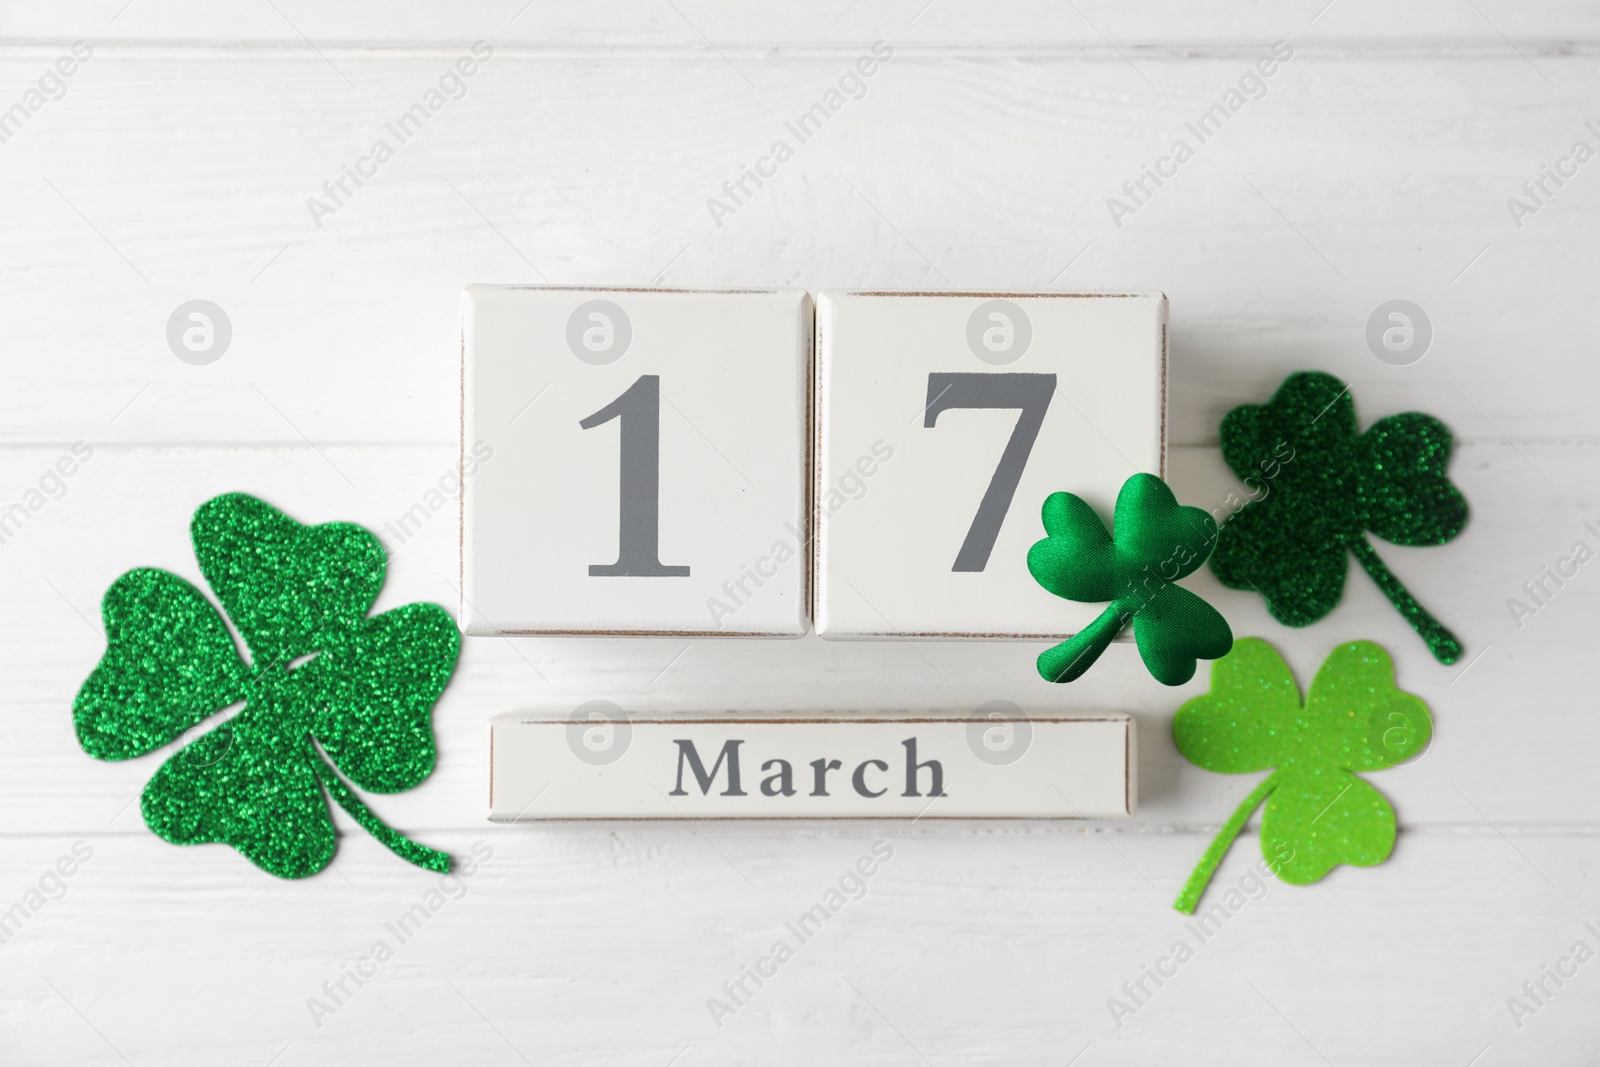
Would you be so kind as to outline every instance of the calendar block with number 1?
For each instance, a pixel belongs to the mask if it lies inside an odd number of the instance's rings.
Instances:
[[[650,633],[797,636],[806,632],[806,471],[812,304],[805,291],[688,291],[472,286],[463,293],[463,449],[490,453],[464,485],[462,532],[462,629],[469,634],[570,633]]]

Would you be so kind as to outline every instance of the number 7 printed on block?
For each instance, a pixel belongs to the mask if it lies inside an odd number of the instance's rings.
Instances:
[[[984,571],[1046,414],[1056,386],[1056,374],[989,373],[932,373],[928,375],[928,401],[924,413],[924,426],[933,427],[940,412],[954,408],[1016,408],[1020,413],[953,565],[952,571]]]

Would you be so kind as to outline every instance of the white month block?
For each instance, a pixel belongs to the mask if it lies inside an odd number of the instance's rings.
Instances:
[[[816,434],[813,493],[815,626],[824,638],[1059,638],[1076,632],[1105,607],[1062,600],[1037,585],[1026,567],[1027,549],[1044,535],[1039,511],[1050,493],[1066,490],[1084,498],[1108,519],[1122,482],[1137,471],[1164,475],[1167,301],[1161,293],[1045,294],[858,292],[832,290],[819,295],[817,311]]]
[[[462,631],[472,635],[588,633],[799,636],[807,626],[807,480],[812,302],[805,291],[688,291],[475,285],[462,293]]]
[[[657,717],[627,715],[608,701],[591,701],[570,715],[502,714],[491,723],[491,820],[853,818],[954,819],[1093,819],[1131,816],[1136,806],[1135,722],[1126,713],[1030,714],[1001,700],[970,713],[930,712],[913,715]]]

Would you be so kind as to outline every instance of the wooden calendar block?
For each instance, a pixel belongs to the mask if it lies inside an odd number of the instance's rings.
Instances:
[[[1085,498],[1108,518],[1122,483],[1135,472],[1164,473],[1166,301],[1162,293],[1072,294],[943,294],[825,291],[818,299],[817,437],[814,487],[816,629],[825,638],[921,637],[1060,638],[1092,620],[1104,605],[1075,604],[1037,586],[1026,567],[1027,550],[1043,533],[1039,511],[1048,494],[1065,489]]]
[[[594,819],[837,818],[1109,818],[1133,815],[1136,795],[1135,721],[1123,713],[1026,714],[1014,705],[964,714],[932,712],[909,716],[632,717],[606,701],[593,701],[568,716],[502,715],[492,723],[490,819],[501,821]]]
[[[602,633],[713,635],[801,635],[806,627],[806,483],[812,301],[800,290],[726,292],[484,286],[463,293],[463,456],[476,459],[462,495],[462,625],[467,634]]]

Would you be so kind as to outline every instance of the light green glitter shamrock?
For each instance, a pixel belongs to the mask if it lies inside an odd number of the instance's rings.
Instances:
[[[1260,836],[1263,856],[1282,881],[1302,885],[1318,881],[1338,865],[1371,866],[1383,861],[1392,851],[1396,830],[1394,811],[1385,797],[1355,773],[1381,770],[1417,756],[1431,737],[1431,719],[1423,700],[1396,687],[1391,657],[1376,644],[1359,640],[1336,647],[1317,672],[1303,707],[1297,682],[1276,650],[1260,638],[1243,638],[1212,668],[1211,691],[1180,706],[1171,725],[1178,749],[1192,762],[1214,772],[1237,774],[1274,769],[1239,805],[1207,850],[1174,905],[1179,911],[1192,914],[1204,889],[1230,845],[1257,807],[1266,802]]]
[[[299,879],[324,869],[335,852],[335,832],[324,792],[401,858],[435,871],[449,871],[450,856],[411,841],[382,823],[349,788],[334,767],[365,791],[389,793],[413,788],[435,763],[430,714],[456,663],[460,637],[449,615],[438,605],[415,603],[368,618],[384,579],[387,556],[375,537],[360,526],[342,522],[307,527],[254,497],[231,493],[206,502],[195,512],[191,533],[200,569],[248,647],[251,663],[242,661],[223,619],[199,590],[174,573],[147,568],[128,571],[111,586],[102,603],[109,648],[78,694],[73,711],[78,742],[95,759],[120,760],[147,754],[241,700],[244,708],[170,755],[142,792],[142,811],[148,827],[173,844],[227,843],[272,875]]]

